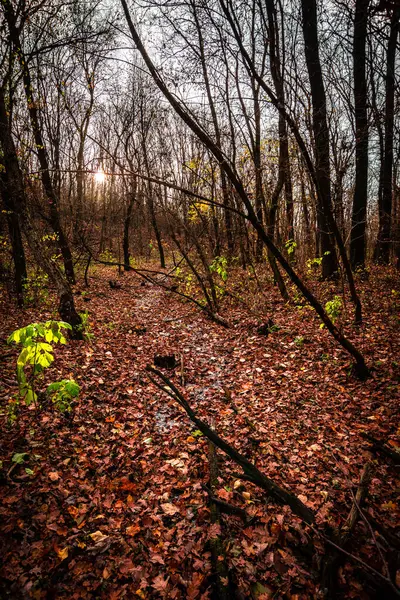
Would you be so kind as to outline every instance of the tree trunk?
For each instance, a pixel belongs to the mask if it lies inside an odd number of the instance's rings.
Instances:
[[[322,275],[325,280],[336,276],[338,266],[336,256],[334,240],[329,223],[328,210],[332,211],[330,176],[330,161],[329,132],[327,122],[326,97],[319,54],[319,47],[317,25],[317,15],[316,0],[302,0],[302,20],[305,49],[305,55],[311,90],[313,110],[313,130],[316,166],[315,170],[317,189],[318,210],[320,214],[320,230],[322,265]]]
[[[123,243],[124,265],[124,271],[130,271],[130,253],[129,249],[130,245],[129,240],[130,226],[132,214],[133,207],[136,199],[136,178],[134,181],[133,188],[131,193],[124,223]]]
[[[206,89],[206,92],[211,114],[217,144],[221,147],[221,134],[216,110],[211,90],[208,73],[201,25],[198,17],[196,4],[195,0],[191,0],[191,6],[197,31],[199,46],[199,51],[203,77]],[[232,214],[230,210],[231,200],[226,174],[220,164],[220,169],[221,187],[223,203],[223,211],[227,246],[228,256],[232,258],[234,251],[234,242],[233,231]]]
[[[269,51],[270,61],[270,68],[277,99],[284,107],[285,103],[285,92],[283,84],[282,71],[282,67],[280,53],[279,34],[277,22],[277,14],[274,0],[266,0],[268,27]],[[280,112],[278,125],[279,137],[279,151],[280,155],[279,162],[279,167],[282,171],[284,183],[287,223],[287,239],[293,239],[293,223],[294,219],[292,182],[289,155],[288,135],[286,121]]]
[[[4,90],[0,86],[0,147],[3,155],[4,171],[2,179],[7,197],[12,199],[15,212],[20,222],[35,260],[46,272],[51,283],[55,286],[59,299],[59,316],[73,327],[72,334],[76,339],[82,339],[81,319],[75,308],[73,295],[69,284],[41,241],[38,237],[32,224],[27,205],[22,172],[19,165],[15,144],[10,131],[4,94]]]
[[[4,173],[0,173],[0,193],[6,213],[8,227],[11,245],[14,268],[15,287],[17,302],[18,306],[23,306],[24,298],[24,287],[27,277],[27,273],[25,255],[19,220],[17,212],[15,208],[12,196],[9,193],[9,189],[7,185],[7,179]]]
[[[386,59],[385,109],[385,128],[384,155],[382,169],[382,194],[381,205],[379,211],[379,229],[376,252],[376,258],[383,263],[388,264],[390,259],[392,202],[392,183],[393,159],[394,106],[395,92],[395,61],[397,41],[399,30],[399,26],[400,8],[394,8],[390,25],[390,31]]]
[[[368,126],[367,103],[366,60],[366,43],[369,0],[356,0],[354,23],[353,60],[355,119],[355,133],[356,137],[355,158],[355,186],[352,213],[352,225],[350,245],[350,259],[353,270],[365,267],[367,198],[368,186]]]
[[[41,177],[44,190],[49,201],[50,209],[50,220],[52,227],[58,238],[58,242],[63,258],[66,276],[70,284],[75,284],[75,277],[72,256],[67,240],[61,225],[58,207],[58,199],[50,174],[48,158],[39,118],[38,103],[34,98],[32,82],[27,60],[23,52],[20,40],[20,36],[16,21],[16,17],[10,0],[3,0],[4,12],[7,23],[11,41],[21,67],[22,76],[28,111],[41,171]]]

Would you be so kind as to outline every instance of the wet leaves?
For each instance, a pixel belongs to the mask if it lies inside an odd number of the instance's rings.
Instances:
[[[360,434],[367,430],[396,449],[400,444],[397,430],[399,366],[399,328],[388,303],[376,301],[383,287],[379,272],[362,288],[366,318],[362,330],[354,329],[349,320],[343,324],[376,369],[372,378],[361,384],[349,376],[348,359],[319,326],[311,311],[298,311],[281,303],[274,289],[268,289],[279,330],[259,337],[256,320],[227,298],[224,308],[233,326],[227,330],[207,321],[203,315],[153,286],[142,287],[133,274],[125,275],[124,286],[110,297],[107,283],[111,276],[106,271],[93,278],[90,311],[95,337],[90,344],[70,342],[48,375],[53,379],[74,378],[82,387],[81,397],[70,420],[44,406],[39,418],[31,411],[23,413],[16,428],[2,430],[2,484],[0,488],[0,550],[4,560],[0,570],[0,593],[42,599],[51,585],[57,598],[101,599],[118,598],[210,598],[212,578],[210,540],[222,537],[227,563],[243,597],[288,597],[305,600],[319,594],[316,573],[309,573],[295,551],[307,543],[310,534],[287,509],[272,504],[250,483],[237,478],[237,467],[221,459],[216,497],[244,509],[250,520],[246,525],[237,516],[222,514],[220,525],[211,523],[209,500],[201,485],[209,480],[208,443],[180,408],[148,382],[143,369],[155,356],[175,356],[178,367],[168,373],[179,387],[184,369],[185,392],[199,415],[270,477],[292,489],[317,515],[318,524],[342,525],[351,505],[351,495],[366,460],[371,458],[370,448]],[[396,471],[379,458],[365,512],[394,532],[399,520]],[[36,308],[19,313],[11,311],[2,298],[0,324],[2,339],[19,326],[49,317]],[[375,561],[376,552],[366,529],[359,525],[353,547],[367,560]],[[347,562],[341,577],[341,591],[348,597],[357,597],[358,572]],[[14,382],[13,357],[4,364],[5,380]],[[8,475],[14,454],[24,454],[24,460]],[[254,297],[254,304],[265,310],[265,297]],[[330,290],[320,287],[318,294],[332,295]],[[11,383],[6,395],[11,396],[14,390]],[[35,475],[24,472],[27,466]]]

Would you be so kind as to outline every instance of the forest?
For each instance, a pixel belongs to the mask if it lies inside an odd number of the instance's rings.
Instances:
[[[400,596],[400,0],[0,0],[0,599],[171,600],[391,600]]]

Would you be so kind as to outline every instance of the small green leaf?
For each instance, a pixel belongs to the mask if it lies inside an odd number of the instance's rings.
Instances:
[[[200,430],[195,430],[191,435],[196,438],[196,437],[200,437],[204,435],[203,434]]]
[[[47,393],[51,393],[55,392],[59,390],[62,384],[62,382],[54,382],[48,386],[46,391]]]
[[[29,456],[28,455],[28,453],[15,453],[12,458],[12,462],[18,464],[23,464],[25,461],[25,457]]]
[[[65,382],[65,389],[71,397],[76,397],[79,395],[80,387],[74,380],[70,380]]]

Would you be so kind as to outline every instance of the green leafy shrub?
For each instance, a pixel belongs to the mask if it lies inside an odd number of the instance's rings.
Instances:
[[[225,284],[228,278],[227,265],[227,260],[225,257],[221,256],[216,256],[218,257],[215,257],[211,264],[209,268],[212,273],[216,272],[219,276]]]
[[[50,384],[47,388],[46,392],[50,397],[53,403],[58,410],[63,413],[72,411],[72,401],[79,396],[80,386],[73,380],[61,380],[61,381]]]
[[[17,367],[16,371],[19,390],[18,398],[11,403],[9,416],[11,421],[16,421],[20,400],[28,407],[33,403],[38,407],[38,386],[43,376],[43,371],[53,363],[54,359],[53,344],[63,344],[67,342],[63,330],[72,330],[71,325],[61,321],[47,321],[43,323],[34,323],[13,332],[6,341],[10,343],[22,344],[22,349],[17,359]],[[79,388],[75,382],[63,380],[58,388],[51,388],[51,384],[46,390],[52,395],[59,391],[59,396],[53,401],[57,408],[63,412],[69,409],[63,409],[62,406],[67,406],[66,402],[78,396]]]
[[[77,326],[77,329],[82,332],[83,338],[85,341],[89,341],[93,339],[94,335],[91,331],[91,324],[89,320],[89,313],[87,309],[83,312],[80,312],[79,315],[81,319],[81,324]]]
[[[335,295],[332,301],[328,301],[325,305],[325,310],[327,314],[333,323],[336,323],[342,312],[343,304],[342,300],[339,296]],[[323,322],[320,326],[321,330],[324,326]]]
[[[297,244],[294,239],[290,239],[286,241],[285,246],[289,258],[292,258],[294,255],[295,251],[297,247]]]
[[[325,305],[325,309],[327,313],[331,320],[335,323],[340,316],[343,308],[343,304],[342,300],[339,296],[335,295],[333,299],[334,300],[328,301]]]
[[[326,251],[322,257],[312,259],[308,259],[306,265],[307,263],[307,271],[309,275],[313,272],[319,271],[322,265],[323,258],[324,256],[328,256],[330,253],[330,251]]]
[[[210,271],[213,273],[217,273],[223,283],[223,286],[215,285],[217,295],[217,299],[223,297],[225,293],[225,285],[227,281],[228,277],[228,272],[227,270],[228,262],[226,258],[222,256],[217,256],[213,261],[209,267]]]
[[[107,262],[116,262],[115,258],[111,250],[107,249],[100,253],[99,257],[100,261]]]

